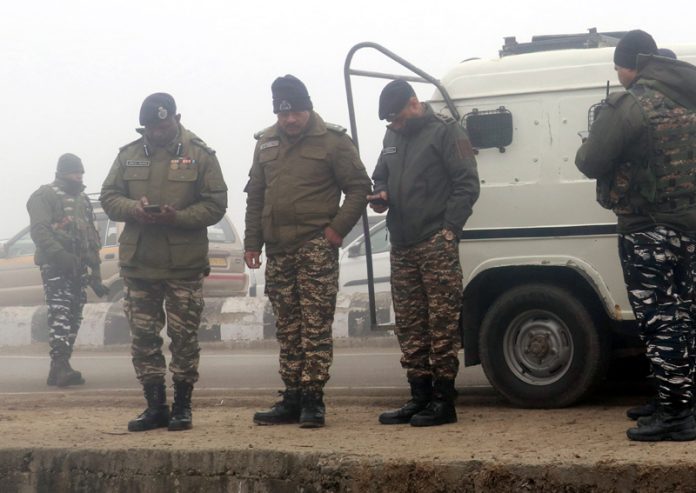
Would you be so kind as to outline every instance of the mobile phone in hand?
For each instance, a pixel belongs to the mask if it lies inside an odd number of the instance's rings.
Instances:
[[[161,211],[161,206],[157,204],[150,204],[143,207],[144,211],[148,213],[160,213]]]
[[[386,206],[389,204],[388,203],[385,199],[381,198],[375,198],[377,199],[373,199],[369,200],[369,203],[376,206]]]

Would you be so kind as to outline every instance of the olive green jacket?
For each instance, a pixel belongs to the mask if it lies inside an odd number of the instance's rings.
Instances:
[[[102,187],[100,200],[105,212],[113,220],[126,222],[119,240],[119,258],[122,276],[149,279],[182,279],[209,272],[207,226],[217,223],[224,215],[227,205],[227,188],[215,152],[194,134],[179,125],[179,135],[165,148],[154,147],[143,137],[121,148]],[[171,225],[141,224],[132,218],[141,197],[147,197],[150,204],[169,205],[177,210],[175,222]]]
[[[610,94],[592,126],[587,140],[581,145],[576,155],[576,167],[588,177],[597,179],[599,185],[611,186],[616,174],[622,169],[633,167],[647,168],[651,145],[649,126],[638,101],[627,91]],[[632,85],[645,84],[661,92],[677,103],[691,109],[696,108],[696,67],[686,62],[664,58],[639,55],[637,68],[638,74]],[[696,233],[696,206],[679,212],[653,212],[649,214],[629,213],[617,213],[619,233],[637,232],[661,224],[685,233]],[[628,197],[631,202],[641,201],[637,193]],[[632,203],[635,208],[641,209],[642,203]],[[634,189],[636,183],[628,183],[627,187]]]
[[[89,199],[83,192],[73,195],[65,193],[62,179],[58,178],[51,184],[42,186],[31,195],[27,203],[27,208],[30,218],[30,234],[36,246],[34,258],[36,265],[52,265],[57,254],[64,252],[75,255],[83,266],[89,266],[92,271],[99,271],[100,261],[99,254],[100,244],[99,235],[94,224],[94,213]]]
[[[264,243],[268,255],[296,250],[307,241],[320,235],[327,225],[343,237],[351,230],[364,210],[366,203],[366,196],[371,190],[371,182],[360,159],[356,148],[342,127],[325,123],[317,113],[312,112],[306,131],[291,143],[276,124],[257,134],[257,143],[246,189],[247,195],[245,246],[246,251],[260,251]],[[346,195],[343,204],[339,205],[342,191]]]

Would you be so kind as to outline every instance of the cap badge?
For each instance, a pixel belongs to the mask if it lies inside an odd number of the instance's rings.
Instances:
[[[162,106],[159,106],[157,115],[159,119],[163,120],[167,118],[168,114],[168,113],[167,109]]]
[[[282,111],[288,111],[292,110],[292,106],[291,105],[287,100],[283,100],[280,104],[279,106],[279,110]]]

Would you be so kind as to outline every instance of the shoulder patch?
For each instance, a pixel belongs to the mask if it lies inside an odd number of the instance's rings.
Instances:
[[[143,140],[143,137],[141,137],[119,148],[119,152],[121,152],[130,147],[136,144],[141,144]]]
[[[330,123],[325,123],[326,128],[334,132],[342,134],[347,132],[346,128],[336,124]]]
[[[449,124],[456,123],[456,120],[452,117],[451,116],[439,113],[434,113],[435,117],[439,120],[446,124]]]
[[[191,143],[205,150],[208,154],[213,155],[215,155],[216,151],[210,147],[201,139],[197,137],[193,139],[191,139]]]

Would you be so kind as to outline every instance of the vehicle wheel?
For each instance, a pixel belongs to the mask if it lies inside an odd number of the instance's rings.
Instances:
[[[513,404],[524,407],[546,408],[567,406],[577,401],[605,376],[609,357],[609,339],[606,332],[599,332],[592,318],[583,304],[566,289],[556,286],[541,284],[527,284],[511,289],[500,296],[488,310],[482,322],[479,346],[482,365],[485,373],[491,384]]]

